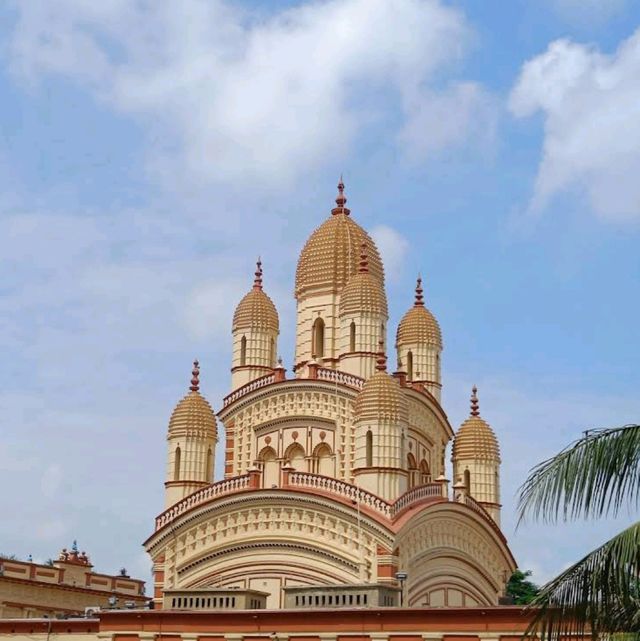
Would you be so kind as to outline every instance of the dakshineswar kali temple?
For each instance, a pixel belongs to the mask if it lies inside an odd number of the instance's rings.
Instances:
[[[195,363],[189,392],[177,405],[169,421],[165,505],[145,546],[153,562],[155,608],[190,609],[221,607],[286,608],[404,605],[465,607],[498,605],[515,562],[500,528],[500,456],[497,438],[481,415],[474,387],[469,418],[454,432],[441,405],[442,330],[426,304],[419,278],[413,302],[395,330],[395,372],[388,367],[388,313],[383,263],[373,239],[351,216],[341,179],[331,215],[310,236],[300,254],[295,277],[296,337],[293,370],[289,376],[278,356],[279,316],[265,288],[260,260],[252,287],[236,307],[232,327],[231,389],[216,414],[200,391],[199,364]],[[225,446],[224,480],[213,482],[217,447]],[[452,479],[447,478],[445,451],[452,440]]]

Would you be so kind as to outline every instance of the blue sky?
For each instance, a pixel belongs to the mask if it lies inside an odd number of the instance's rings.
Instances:
[[[186,390],[193,356],[200,357],[204,392],[215,407],[229,388],[230,315],[250,283],[257,254],[263,257],[266,288],[280,309],[280,351],[289,369],[293,352],[293,277],[297,255],[309,234],[329,213],[341,171],[354,217],[374,234],[385,258],[392,326],[410,304],[417,271],[423,273],[427,304],[440,321],[444,338],[444,407],[455,427],[467,416],[470,385],[478,384],[482,413],[499,434],[503,455],[504,528],[519,562],[542,581],[606,539],[621,523],[514,528],[514,496],[528,469],[590,428],[638,422],[640,414],[639,276],[640,186],[640,7],[627,0],[457,1],[210,2],[147,3],[32,0],[5,4],[0,10],[0,474],[2,513],[15,515],[0,524],[0,551],[46,560],[76,537],[102,571],[126,567],[146,578],[149,564],[140,547],[162,505],[166,425],[172,408]]]

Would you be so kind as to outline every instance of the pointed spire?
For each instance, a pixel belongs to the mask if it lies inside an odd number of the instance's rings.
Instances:
[[[259,256],[256,263],[256,270],[254,274],[254,278],[253,289],[256,290],[262,290],[262,273],[263,275],[261,258]]]
[[[193,363],[192,376],[190,390],[194,392],[199,392],[199,377],[200,371],[199,362],[196,358]]]
[[[479,402],[477,396],[477,387],[474,385],[472,389],[471,402],[471,416],[476,417],[480,416],[479,407]]]
[[[361,250],[359,268],[359,273],[365,273],[369,272],[368,267],[367,246],[365,241],[361,245]]]
[[[332,211],[332,215],[342,214],[349,215],[350,211],[345,205],[347,201],[347,199],[344,193],[345,186],[343,180],[341,173],[340,179],[338,185],[338,192],[337,196],[335,200],[337,206]]]
[[[386,366],[387,358],[384,349],[384,341],[380,340],[378,344],[379,349],[377,358],[376,363],[376,370],[384,372],[386,371]]]
[[[415,291],[415,301],[414,306],[418,307],[419,306],[424,307],[424,300],[422,284],[422,279],[419,273],[417,280]]]

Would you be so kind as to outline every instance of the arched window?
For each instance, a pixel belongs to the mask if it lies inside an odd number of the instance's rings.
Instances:
[[[206,479],[209,483],[213,483],[213,455],[211,447],[209,447],[207,452],[206,471]]]
[[[240,347],[240,365],[245,367],[246,363],[246,355],[247,341],[246,336],[242,336]]]
[[[467,468],[464,472],[464,484],[466,487],[468,493],[470,493],[471,487],[471,481],[470,472]]]
[[[174,459],[174,469],[173,480],[177,482],[180,478],[181,456],[181,449],[178,445],[175,450]]]
[[[294,443],[285,451],[285,458],[289,461],[290,465],[298,471],[304,472],[308,471],[306,468],[305,454],[304,450],[300,444]]]
[[[431,482],[431,476],[428,463],[424,458],[420,464],[420,480],[421,484],[425,484]]]
[[[266,447],[259,453],[259,459],[262,463],[263,479],[263,488],[270,488],[278,485],[279,475],[279,466],[275,450],[271,447]]]
[[[366,434],[366,466],[371,468],[372,464],[373,456],[373,437],[372,433],[369,429]]]
[[[382,340],[383,345],[383,349],[387,350],[386,349],[386,342],[385,325],[381,323],[380,330],[380,340]]]
[[[270,367],[274,367],[275,365],[275,342],[273,338],[271,338],[270,341],[269,363]]]
[[[335,473],[335,466],[333,461],[331,448],[326,443],[322,443],[317,446],[313,454],[315,461],[315,472],[322,475],[333,477]]]
[[[407,356],[407,377],[409,381],[413,380],[413,355],[411,351],[408,351]]]
[[[417,485],[417,478],[418,472],[416,460],[412,453],[407,454],[407,464],[409,475],[409,484],[410,488]]]
[[[318,358],[324,358],[324,333],[325,325],[323,319],[319,317],[315,321],[313,327],[312,355]]]
[[[351,352],[355,352],[356,350],[356,326],[354,321],[352,321],[350,325],[350,344],[349,351]]]

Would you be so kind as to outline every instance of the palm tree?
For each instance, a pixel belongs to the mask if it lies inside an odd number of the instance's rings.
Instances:
[[[624,508],[637,510],[640,500],[640,425],[628,425],[620,428],[592,430],[553,457],[536,466],[520,489],[519,508],[519,524],[529,516],[548,523],[563,519],[614,517]],[[529,633],[537,632],[545,639],[554,639],[563,636],[588,634],[594,637],[605,637],[620,633],[627,639],[640,640],[640,522],[636,522],[563,572],[544,586],[531,605],[536,611]]]

